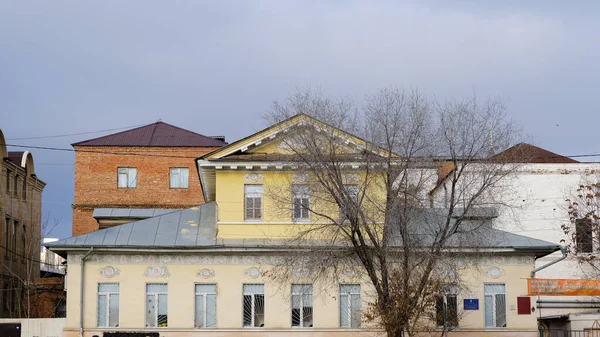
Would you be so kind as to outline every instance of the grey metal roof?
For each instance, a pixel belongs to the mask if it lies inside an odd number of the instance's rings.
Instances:
[[[73,237],[50,243],[45,244],[48,248],[61,247],[160,247],[164,248],[175,247],[213,245],[216,237],[216,203],[210,203],[181,210],[176,210],[153,217]]]
[[[159,216],[168,213],[176,211],[181,209],[146,208],[95,208],[93,212],[92,217],[97,219],[116,218],[147,218]]]

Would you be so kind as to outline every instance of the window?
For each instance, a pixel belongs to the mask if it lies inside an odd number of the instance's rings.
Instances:
[[[11,222],[9,217],[5,218],[4,235],[4,242],[5,254],[3,258],[8,259],[10,255],[10,230]]]
[[[356,284],[350,284],[348,285],[340,285],[340,326],[344,328],[360,328],[361,324],[361,308],[360,285]]]
[[[98,292],[97,325],[99,327],[119,327],[119,283],[98,283]]]
[[[244,185],[245,193],[245,220],[262,220],[262,207],[263,185]]]
[[[506,305],[505,284],[484,284],[485,324],[486,327],[506,327]]]
[[[168,327],[168,293],[167,284],[162,283],[146,284],[146,327]]]
[[[264,284],[245,284],[243,287],[243,327],[264,327]]]
[[[18,222],[14,220],[13,219],[12,236],[12,247],[11,247],[13,255],[13,259],[17,259],[18,255],[17,246],[17,234]]]
[[[436,322],[438,327],[452,328],[458,326],[458,315],[457,294],[458,290],[456,286],[448,284],[450,285],[443,285],[441,290],[441,294],[436,297]]]
[[[13,186],[13,192],[15,196],[18,196],[18,185],[19,175],[15,175],[14,177]]]
[[[341,204],[340,205],[340,219],[343,220],[348,218],[348,213],[356,209],[357,205],[356,205],[358,197],[358,185],[350,184],[344,184],[344,190],[340,199]]]
[[[195,328],[206,328],[216,327],[216,284],[195,284]]]
[[[170,188],[188,188],[188,183],[189,169],[187,168],[170,168]]]
[[[5,180],[6,186],[6,192],[9,193],[10,191],[10,186],[11,170],[8,170],[7,168],[6,173],[6,182]]]
[[[21,240],[21,246],[22,244],[21,251],[24,263],[26,262],[25,260],[27,256],[26,237],[26,227],[24,223],[22,227]]]
[[[27,197],[27,177],[24,177],[22,187],[22,198],[24,201]]]
[[[292,305],[292,327],[313,327],[313,315],[312,292],[312,285],[306,284],[294,284],[292,287],[291,299]]]
[[[309,198],[309,185],[292,185],[293,201],[292,199],[293,207],[293,221],[309,221],[310,219],[309,209],[310,205]]]
[[[137,173],[137,169],[135,168],[118,168],[118,188],[135,188],[136,186]]]
[[[575,232],[576,248],[577,252],[582,253],[591,253],[593,249],[592,224],[590,219],[576,219],[575,224]]]

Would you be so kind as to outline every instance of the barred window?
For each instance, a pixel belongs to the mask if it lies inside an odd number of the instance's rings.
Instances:
[[[263,189],[263,185],[245,185],[245,220],[262,220],[262,209]]]
[[[154,283],[146,285],[146,327],[168,327],[168,286],[164,283]]]
[[[484,284],[484,294],[485,316],[485,327],[506,327],[506,303],[505,284]]]
[[[195,284],[195,328],[207,328],[216,327],[216,284]]]
[[[361,324],[361,290],[359,284],[349,284],[345,285],[340,285],[340,326],[343,328],[360,328]]]
[[[264,284],[243,284],[243,327],[264,327]]]
[[[97,325],[99,327],[119,327],[119,283],[98,283],[98,290]]]
[[[292,306],[292,327],[313,327],[313,312],[312,285],[308,284],[293,284],[291,298]]]
[[[293,198],[292,196],[293,210],[293,221],[308,221],[310,218],[310,214],[309,210],[310,206],[309,187],[308,185],[293,185],[292,188]]]

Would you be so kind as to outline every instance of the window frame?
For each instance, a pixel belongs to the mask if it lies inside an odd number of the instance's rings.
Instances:
[[[11,188],[10,189],[11,181],[11,176],[12,170],[8,169],[6,169],[6,178],[5,180],[6,186],[5,190],[7,194],[10,194]]]
[[[147,328],[168,328],[168,315],[169,317],[168,310],[168,283],[160,282],[152,283],[146,283],[145,309],[145,316],[144,314],[145,326]],[[164,327],[158,326],[159,322],[158,323],[158,318],[160,309],[159,300],[159,295],[167,295],[167,322]],[[149,295],[155,296],[156,309],[154,313],[155,326],[150,326],[147,320],[147,316],[149,308],[148,307],[148,299]],[[165,285],[167,288],[167,292],[148,292],[148,285]]]
[[[19,183],[18,182],[20,177],[18,173],[14,175],[13,180],[13,194],[17,199],[19,195],[18,190]]]
[[[307,184],[292,184],[292,222],[310,222],[310,186]],[[296,200],[300,200],[300,217],[296,217]],[[307,206],[302,205],[305,198],[307,201]],[[296,191],[305,188],[306,191]],[[306,213],[304,217],[303,215],[304,211]]]
[[[264,221],[264,185],[260,184],[244,184],[244,210],[243,208],[244,216],[244,222],[260,222]],[[260,208],[259,210],[260,214],[259,218],[254,217],[250,218],[247,216],[248,212],[248,197],[255,199],[260,197]],[[246,190],[251,187],[255,187],[261,191],[259,192],[250,192]],[[257,208],[253,205],[252,210],[256,213]]]
[[[96,326],[100,328],[119,328],[120,322],[120,282],[99,282],[97,285],[97,319]],[[110,317],[111,310],[110,309],[111,295],[119,295],[119,302],[117,308],[117,322],[116,326],[111,326]],[[99,317],[100,315],[98,302],[99,304],[100,296],[106,296],[106,305],[105,320],[107,324],[106,326],[101,326],[99,323]],[[100,285],[103,284],[117,285],[119,289],[116,292],[112,291],[100,291]]]
[[[361,284],[355,283],[350,283],[346,284],[339,284],[339,299],[340,303],[339,304],[339,327],[342,329],[360,329],[362,326],[362,289]],[[357,328],[352,326],[352,313],[353,309],[352,302],[352,295],[358,295],[360,306],[358,309],[359,313],[359,319]],[[349,308],[348,313],[348,318],[349,326],[342,326],[342,298],[343,294],[347,296],[348,308]],[[347,287],[350,288],[354,286],[358,286],[358,292],[350,292],[344,293],[342,290],[343,287]]]
[[[300,283],[298,284],[291,284],[291,290],[290,294],[291,304],[291,327],[294,329],[309,329],[314,327],[314,311],[313,288],[313,284]],[[303,303],[304,301],[303,295],[310,295],[311,309],[311,318],[312,322],[310,326],[304,326],[305,322],[304,311],[303,309],[304,307]],[[294,326],[294,314],[293,312],[294,308],[294,303],[293,296],[300,296],[300,315],[299,319],[300,325]],[[295,292],[294,289],[295,285],[297,287],[309,287],[309,292]]]
[[[169,188],[172,189],[188,189],[189,187],[189,168],[187,167],[170,167],[169,170]],[[187,170],[187,173],[185,182],[185,186],[173,186],[172,183],[172,179],[174,174],[174,170],[177,170],[178,181],[181,185],[182,180],[181,176],[182,178],[181,170]]]
[[[264,329],[266,325],[265,318],[266,299],[265,292],[264,283],[244,283],[242,286],[242,327],[245,329]],[[262,310],[263,320],[263,326],[256,326],[255,318],[256,314],[256,295],[262,295],[263,299],[263,306]],[[250,325],[244,325],[245,310],[244,301],[244,296],[251,296],[251,310],[250,314],[251,320]],[[258,285],[262,286],[262,293],[246,293],[245,287],[248,286],[254,286]]]
[[[216,310],[217,302],[216,304],[217,288],[217,283],[195,283],[194,286],[194,329],[213,329],[217,327],[217,319]],[[207,320],[207,300],[206,302],[207,295],[215,295],[215,326],[207,326],[206,322]],[[200,295],[204,297],[204,316],[203,318],[204,326],[196,326],[196,319],[198,314],[196,310],[197,304],[197,296],[201,296]],[[196,289],[198,285],[203,285],[214,286],[214,293],[206,292],[200,292]]]
[[[4,236],[4,243],[5,249],[4,259],[9,259],[10,257],[11,252],[10,245],[10,234],[11,220],[13,220],[9,217],[5,217],[5,221]]]
[[[137,187],[137,167],[117,167],[117,185],[118,189],[132,189]],[[120,180],[119,178],[121,174],[125,174],[126,176],[126,186],[120,186]],[[134,173],[134,177],[132,181],[130,178],[130,173],[133,169]],[[126,170],[125,173],[121,173],[120,170]],[[134,184],[130,185],[131,181]]]
[[[444,328],[455,329],[459,327],[458,308],[458,285],[454,284],[442,284],[440,293],[436,298],[436,326],[439,328]],[[438,321],[438,308],[437,304],[439,299],[443,299],[444,315],[444,324],[440,325]],[[455,306],[453,314],[448,315],[448,311],[449,303],[448,299],[453,297]],[[455,317],[448,317],[453,316]]]
[[[506,298],[507,290],[506,283],[494,282],[484,283],[484,325],[485,329],[507,329],[508,327],[507,303]],[[494,322],[494,324],[497,324],[497,317],[496,310],[497,312],[496,303],[496,295],[504,295],[504,308],[505,326],[500,327],[495,325],[489,327],[485,321],[486,311],[486,296],[492,296],[493,301],[492,304],[492,319]],[[504,293],[499,293],[494,292],[492,293],[487,293],[485,289],[485,285],[500,285],[504,286]]]
[[[17,247],[18,239],[18,235],[19,221],[13,219],[12,224],[13,224],[12,229],[12,236],[11,234],[12,240],[12,250],[13,260],[18,260],[19,256],[18,250]]]

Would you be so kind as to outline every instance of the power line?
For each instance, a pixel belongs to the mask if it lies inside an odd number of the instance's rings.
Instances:
[[[66,134],[55,135],[45,136],[27,137],[19,138],[7,138],[7,140],[30,140],[39,139],[56,138],[72,136],[82,135],[112,131],[138,127],[143,126],[148,124],[139,124],[141,125],[137,125],[115,128],[102,130],[85,132]]]
[[[159,154],[141,153],[118,152],[108,151],[100,151],[80,149],[73,149],[52,147],[36,146],[29,145],[11,144],[4,144],[9,147],[30,148],[35,149],[48,150],[68,152],[82,152],[87,153],[108,154],[126,156],[133,156],[152,157],[175,158],[185,158],[189,159],[193,158],[197,158],[199,156],[180,156]]]

